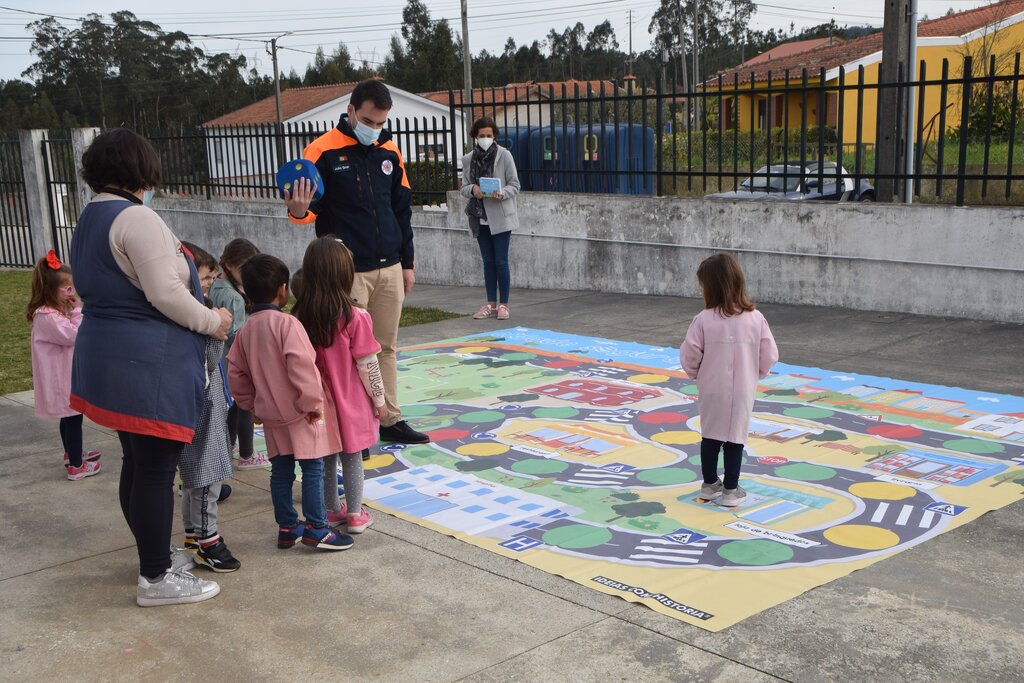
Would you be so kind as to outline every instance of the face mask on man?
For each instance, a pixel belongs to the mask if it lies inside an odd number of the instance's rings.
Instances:
[[[366,146],[371,146],[378,139],[382,129],[378,128],[373,128],[362,123],[363,122],[356,121],[354,128],[354,132],[360,144]]]
[[[483,151],[487,151],[493,143],[495,139],[488,137],[480,137],[476,139],[477,144]]]

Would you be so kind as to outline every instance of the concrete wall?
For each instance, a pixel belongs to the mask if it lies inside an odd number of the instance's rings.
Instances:
[[[745,268],[752,297],[761,302],[793,303],[1017,322],[1024,322],[1024,209],[956,207],[919,205],[767,203],[540,193],[523,193],[519,199],[522,229],[512,238],[512,287],[539,288],[699,296],[694,272],[702,259],[720,249],[736,252]],[[178,235],[216,252],[234,236],[245,236],[296,268],[313,230],[290,225],[281,202],[212,202],[204,200],[161,199],[155,205]],[[436,284],[479,285],[482,279],[478,248],[465,227],[464,200],[456,193],[449,193],[448,214],[416,211],[417,281]]]

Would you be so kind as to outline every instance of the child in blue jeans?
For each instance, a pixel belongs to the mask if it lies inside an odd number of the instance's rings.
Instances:
[[[273,256],[261,254],[251,258],[241,269],[243,286],[253,305],[249,320],[239,331],[228,357],[229,384],[236,403],[263,423],[268,456],[271,460],[271,494],[279,530],[278,548],[291,548],[299,539],[307,546],[325,550],[345,550],[354,544],[350,536],[337,533],[328,527],[322,487],[324,468],[323,458],[342,449],[335,407],[317,369],[315,352],[300,322],[280,309],[288,302],[289,271],[285,264]],[[302,470],[302,505],[305,522],[300,521],[291,499],[296,461]]]

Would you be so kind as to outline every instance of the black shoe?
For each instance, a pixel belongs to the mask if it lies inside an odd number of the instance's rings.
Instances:
[[[408,444],[423,444],[431,442],[429,438],[426,434],[414,430],[408,425],[406,421],[402,420],[390,426],[381,426],[379,432],[381,442],[382,441],[394,442]]]
[[[220,492],[218,497],[217,502],[220,503],[226,500],[231,495],[232,491],[232,487],[228,484],[222,484]]]
[[[215,544],[205,547],[200,546],[195,555],[195,561],[198,566],[204,566],[218,573],[226,573],[236,571],[241,567],[240,563],[231,553],[222,539],[219,539]]]

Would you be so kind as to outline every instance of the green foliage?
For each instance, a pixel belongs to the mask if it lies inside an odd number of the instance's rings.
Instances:
[[[155,23],[141,20],[129,11],[118,11],[107,17],[91,13],[71,28],[50,17],[28,24],[34,36],[31,49],[37,60],[22,75],[34,79],[32,102],[20,98],[18,127],[55,127],[72,123],[105,127],[121,125],[152,129],[195,125],[250,103],[272,93],[272,80],[247,71],[246,58],[225,53],[207,54],[181,32],[165,32]],[[5,103],[1,116],[5,127],[12,111]],[[3,89],[11,89],[9,81]]]
[[[404,164],[413,195],[412,202],[413,206],[432,205],[438,205],[446,202],[446,190],[451,183],[452,164],[441,160],[408,161]]]
[[[626,501],[635,501],[639,500],[640,496],[633,492],[620,492],[611,494],[611,497],[619,500]]]

